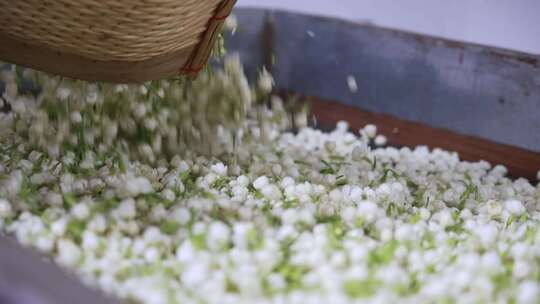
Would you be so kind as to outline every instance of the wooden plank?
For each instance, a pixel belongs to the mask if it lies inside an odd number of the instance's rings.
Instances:
[[[540,170],[540,153],[467,135],[460,134],[449,130],[433,127],[423,124],[405,120],[386,114],[370,112],[357,107],[313,97],[309,97],[312,113],[321,127],[333,127],[337,121],[343,120],[348,122],[352,130],[357,130],[370,123],[377,125],[379,133],[385,135],[388,140],[388,145],[400,147],[404,146],[411,147],[423,145],[433,148],[439,148],[457,152],[462,160],[469,161],[475,161],[484,160],[489,162],[493,165],[501,164],[507,167],[510,177],[524,177],[536,183],[538,170]]]

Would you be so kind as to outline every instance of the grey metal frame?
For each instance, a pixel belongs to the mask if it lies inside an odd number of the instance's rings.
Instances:
[[[80,282],[74,275],[68,274],[55,265],[50,261],[46,260],[31,250],[23,247],[17,243],[14,239],[4,236],[0,238],[0,303],[5,304],[80,304],[116,303],[116,301],[106,297],[98,291],[83,286]]]

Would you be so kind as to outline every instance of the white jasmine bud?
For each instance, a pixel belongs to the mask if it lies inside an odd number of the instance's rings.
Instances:
[[[12,216],[13,211],[10,202],[5,199],[0,198],[0,219],[5,219],[11,216]]]

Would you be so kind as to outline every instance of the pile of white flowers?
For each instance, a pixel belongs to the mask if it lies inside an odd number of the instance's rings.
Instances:
[[[112,86],[85,84],[36,75],[44,90],[37,98],[19,93],[17,87],[21,77],[37,77],[33,71],[5,71],[6,90],[4,97],[12,106],[10,113],[0,113],[0,231],[15,236],[20,243],[34,248],[79,275],[82,281],[129,302],[164,303],[540,303],[540,188],[523,179],[509,179],[505,167],[484,162],[461,162],[457,154],[439,149],[382,147],[371,150],[370,144],[384,145],[385,140],[372,124],[356,132],[341,121],[330,134],[302,126],[297,133],[287,132],[287,113],[279,99],[266,96],[274,83],[264,71],[256,88],[249,88],[237,58],[232,57],[221,71],[206,74],[194,83],[156,82],[141,86]]]

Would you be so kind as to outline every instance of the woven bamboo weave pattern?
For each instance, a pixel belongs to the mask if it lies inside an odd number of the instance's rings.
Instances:
[[[93,60],[110,61],[140,61],[161,55],[171,53],[197,45],[201,36],[207,29],[208,20],[212,17],[221,1],[217,0],[0,0],[0,31],[17,40],[37,45],[41,45],[60,52],[76,54]]]

